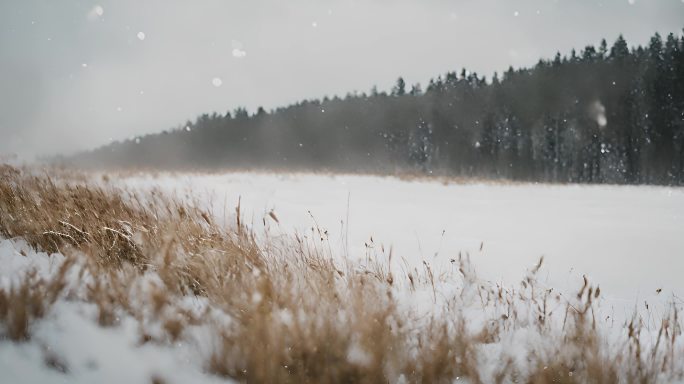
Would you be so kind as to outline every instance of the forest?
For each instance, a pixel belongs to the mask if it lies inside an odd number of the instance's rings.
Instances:
[[[167,131],[118,142],[62,159],[68,163],[109,168],[198,169],[280,169],[314,171],[379,173],[412,172],[430,175],[550,182],[684,185],[684,37],[671,34],[665,37],[655,33],[646,46],[630,47],[622,35],[609,45],[604,38],[598,45],[540,60],[532,68],[510,69],[489,78],[464,69],[446,73],[423,84],[408,84],[400,77],[390,91],[379,91],[375,86],[367,93],[355,93],[340,97],[307,100],[269,111],[260,108],[252,114],[242,107],[226,113],[205,114]]]

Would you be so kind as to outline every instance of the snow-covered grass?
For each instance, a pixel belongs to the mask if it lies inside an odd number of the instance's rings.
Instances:
[[[646,217],[662,218],[651,258],[643,262],[643,273],[626,276],[636,284],[649,284],[649,267],[668,273],[654,257],[682,248],[667,226],[678,223],[682,196],[677,189],[503,185],[449,185],[355,176],[201,175],[170,175],[129,177],[64,175],[50,179],[38,172],[7,167],[0,169],[0,236],[10,240],[0,240],[0,382],[214,382],[230,380],[253,382],[637,382],[668,382],[682,379],[684,347],[676,282],[634,308],[615,309],[630,292],[596,278],[597,263],[610,263],[614,271],[622,267],[611,255],[579,256],[574,272],[553,269],[555,263],[575,263],[556,251],[596,238],[611,242],[618,228],[625,231],[620,250],[649,241],[648,235],[637,241],[632,238]],[[574,241],[557,245],[552,236],[559,236],[558,226],[574,235]],[[577,223],[605,229],[604,237],[592,237]],[[502,257],[506,241],[512,241],[509,259]],[[596,241],[593,247],[604,253],[612,249]],[[631,206],[633,215],[614,215]],[[532,256],[522,249],[528,242]],[[619,292],[607,298],[606,290]]]
[[[98,324],[98,306],[77,293],[77,275],[71,275],[67,280],[71,289],[70,297],[62,297],[56,301],[40,320],[30,322],[28,340],[3,340],[0,344],[0,383],[150,383],[153,378],[174,378],[169,382],[188,383],[226,382],[202,373],[202,365],[195,355],[196,349],[189,343],[179,342],[165,346],[140,343],[140,323],[133,317],[124,313],[117,313],[116,327],[103,327]],[[65,256],[35,251],[22,240],[0,240],[0,286],[4,293],[12,286],[17,287],[29,271],[36,271],[39,279],[53,279],[65,260]]]

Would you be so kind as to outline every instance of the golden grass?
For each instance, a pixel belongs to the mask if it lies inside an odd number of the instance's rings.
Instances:
[[[72,298],[97,305],[97,322],[103,326],[116,326],[121,315],[130,315],[140,322],[140,343],[172,343],[188,337],[194,326],[209,327],[214,338],[204,366],[209,373],[250,383],[380,383],[384,382],[447,383],[466,377],[470,382],[587,383],[647,383],[682,378],[681,322],[675,305],[663,321],[655,344],[642,345],[644,327],[637,320],[627,325],[623,342],[616,347],[607,343],[596,325],[595,311],[600,292],[586,281],[576,297],[564,298],[536,285],[535,275],[541,264],[515,289],[480,285],[470,271],[467,258],[458,258],[462,289],[454,296],[438,301],[435,287],[436,277],[426,263],[424,271],[414,270],[405,276],[393,276],[380,264],[371,263],[362,269],[352,264],[338,265],[320,242],[303,237],[259,243],[240,221],[240,209],[236,209],[237,222],[231,230],[216,225],[210,214],[193,205],[172,199],[157,191],[144,195],[90,184],[85,177],[61,176],[55,179],[32,170],[0,167],[0,236],[7,238],[21,237],[38,250],[61,253],[67,258],[54,278],[44,281],[31,272],[16,286],[0,290],[0,335],[18,341],[30,339],[32,323],[43,317],[58,298]],[[506,334],[525,328],[551,342],[527,349],[524,365],[502,350],[499,356],[506,357],[488,373],[484,368],[487,358],[482,351],[502,341]],[[397,296],[404,286],[409,292],[430,291],[436,310],[420,316],[405,310]],[[469,291],[478,297],[485,318],[480,325],[470,320],[461,307]],[[76,298],[67,288],[67,272],[76,270],[85,293]],[[200,314],[181,305],[183,297],[200,297],[209,304]],[[551,320],[559,317],[564,321],[554,328]],[[150,379],[164,383],[163,374]]]

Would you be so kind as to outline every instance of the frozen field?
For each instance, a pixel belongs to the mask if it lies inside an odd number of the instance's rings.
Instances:
[[[392,269],[397,270],[418,267],[425,261],[440,272],[454,268],[450,260],[460,253],[469,254],[480,279],[515,284],[542,255],[545,259],[542,281],[555,288],[576,291],[583,274],[602,287],[605,297],[625,304],[624,310],[646,300],[661,301],[684,296],[684,191],[680,188],[654,187],[511,184],[447,184],[436,181],[406,181],[383,177],[255,174],[238,173],[217,175],[162,174],[152,178],[147,175],[122,178],[123,184],[144,189],[157,186],[184,199],[194,196],[201,204],[211,208],[216,217],[230,224],[235,218],[235,208],[240,198],[244,219],[251,222],[257,233],[267,226],[270,234],[310,234],[314,225],[327,230],[332,253],[341,258],[363,259],[368,256],[387,260],[390,246],[393,250]],[[269,212],[275,213],[278,223],[270,217]]]
[[[157,188],[190,204],[201,204],[226,225],[234,225],[238,200],[242,217],[268,249],[274,239],[306,238],[342,264],[349,258],[353,267],[362,269],[368,258],[389,264],[397,280],[387,283],[400,313],[413,330],[426,330],[429,319],[464,318],[465,334],[496,328],[495,339],[474,343],[478,375],[489,383],[503,368],[502,361],[513,361],[524,374],[540,362],[529,356],[557,358],[559,344],[565,358],[575,350],[564,332],[568,309],[584,302],[575,296],[585,274],[594,286],[601,285],[601,296],[597,292],[591,314],[601,347],[613,356],[625,356],[626,324],[635,319],[648,362],[665,323],[679,320],[670,310],[681,311],[684,280],[680,277],[684,269],[684,191],[678,188],[512,184],[446,184],[435,181],[406,181],[382,177],[254,174],[175,174],[110,176],[106,184],[147,193]],[[230,382],[208,372],[207,363],[217,348],[216,330],[234,322],[233,316],[204,296],[169,296],[167,312],[153,315],[148,306],[156,288],[164,286],[159,272],[149,269],[121,287],[131,305],[128,311],[117,310],[114,325],[98,326],[99,303],[88,295],[94,281],[103,276],[71,270],[64,280],[69,294],[59,296],[44,317],[32,322],[30,338],[21,342],[0,342],[0,382],[150,382],[152,377],[169,382]],[[0,289],[9,292],[34,271],[40,279],[54,279],[67,258],[58,252],[50,256],[31,248],[23,239],[0,239]],[[165,316],[173,316],[172,307],[204,320],[186,327],[182,337],[171,341],[164,339]],[[284,306],[269,322],[269,329],[286,329],[293,316]],[[408,271],[424,271],[427,265],[437,278],[408,285]],[[352,344],[345,357],[355,364],[366,364],[365,351]],[[543,255],[545,262],[531,286],[520,283]],[[459,275],[458,254],[470,257],[473,271]],[[668,356],[681,356],[682,342],[673,335]],[[499,302],[488,295],[502,286],[505,294]],[[672,376],[651,376],[651,382],[671,382]],[[160,337],[156,342],[141,342],[141,334]],[[544,297],[543,320],[539,320],[538,300]],[[248,302],[260,303],[260,297],[254,292]],[[546,301],[550,288],[554,289],[547,312]],[[306,320],[306,312],[298,312],[297,322]],[[314,313],[318,317],[320,307],[331,303],[319,302]],[[300,294],[318,301],[308,290]],[[291,257],[296,248],[286,248]]]

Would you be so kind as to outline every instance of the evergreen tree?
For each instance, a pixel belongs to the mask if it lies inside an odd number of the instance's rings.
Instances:
[[[344,99],[337,97],[303,101],[269,112],[260,107],[252,117],[242,106],[227,114],[203,114],[174,131],[111,144],[105,147],[75,156],[72,160],[81,164],[170,168],[187,167],[255,167],[387,172],[403,168],[461,176],[496,177],[538,181],[684,184],[684,39],[671,34],[664,39],[656,33],[646,46],[630,50],[626,40],[620,35],[609,49],[604,38],[597,47],[586,46],[578,56],[574,50],[567,57],[557,53],[552,59],[542,59],[532,68],[516,70],[510,67],[500,75],[495,73],[490,83],[473,71],[451,71],[430,80],[424,93],[419,84],[413,85],[407,95],[404,79],[398,78],[389,95],[373,86],[369,94],[348,93]]]
[[[392,91],[392,94],[397,96],[401,96],[405,95],[405,87],[406,85],[404,79],[400,76],[397,80],[396,84]]]

